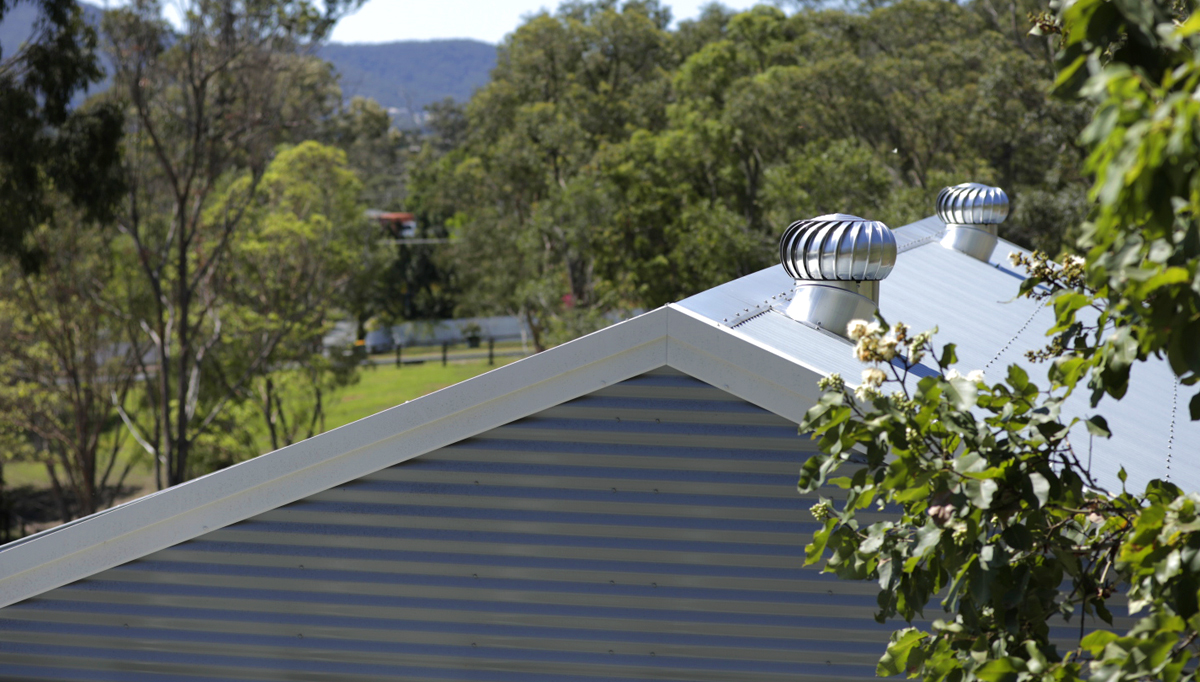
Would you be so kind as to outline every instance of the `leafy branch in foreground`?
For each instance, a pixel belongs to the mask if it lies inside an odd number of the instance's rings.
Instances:
[[[853,392],[837,374],[821,381],[826,393],[805,417],[800,430],[812,433],[822,452],[804,463],[798,487],[810,493],[828,482],[846,491],[840,503],[823,498],[811,511],[823,525],[806,550],[809,565],[826,558],[824,570],[844,578],[879,582],[877,621],[901,618],[911,625],[896,632],[876,671],[883,676],[902,674],[925,680],[1191,680],[1200,622],[1197,593],[1200,588],[1200,495],[1185,495],[1169,482],[1151,481],[1143,494],[1101,491],[1070,446],[1069,431],[1080,421],[1060,415],[1064,392],[1040,389],[1019,366],[1011,366],[1003,382],[988,383],[980,372],[958,373],[954,344],[936,349],[930,332],[912,335],[905,325],[855,321],[850,328],[857,358],[870,364]],[[1110,612],[1109,603],[1123,590],[1131,613],[1142,615],[1128,627]],[[1084,422],[1092,435],[1109,436],[1104,418],[1095,415]],[[925,623],[925,608],[937,598],[948,616]],[[932,357],[938,372],[919,378],[913,371],[924,356]]]
[[[1200,81],[1200,20],[1195,0],[1144,0],[1129,3],[1110,0],[1073,0],[1061,2],[1062,48],[1058,55],[1057,93],[1089,101],[1094,107],[1092,121],[1081,136],[1090,151],[1085,170],[1095,179],[1089,196],[1095,205],[1090,221],[1083,224],[1078,247],[1086,256],[1086,282],[1092,294],[1072,295],[1055,304],[1059,330],[1069,330],[1078,321],[1077,312],[1096,303],[1103,307],[1103,321],[1114,326],[1113,333],[1078,334],[1072,340],[1073,365],[1065,368],[1067,376],[1088,377],[1094,405],[1106,394],[1119,399],[1125,394],[1133,361],[1165,355],[1180,382],[1191,387],[1200,381],[1200,251]],[[1200,419],[1200,395],[1191,397],[1191,419]]]

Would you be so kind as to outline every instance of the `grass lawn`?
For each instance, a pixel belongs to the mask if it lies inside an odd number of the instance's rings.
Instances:
[[[358,382],[342,389],[330,398],[325,419],[326,430],[330,430],[465,380],[516,360],[512,357],[497,357],[495,366],[488,366],[486,359],[459,361],[453,360],[444,368],[439,361],[408,365],[400,369],[393,365],[365,365],[360,370]],[[7,463],[3,472],[6,487],[13,488],[28,486],[38,489],[49,489],[49,479],[42,463]],[[151,492],[154,486],[151,461],[131,442],[121,457],[138,457],[141,461],[132,468],[126,482],[129,487],[141,489],[133,497]],[[259,440],[263,452],[269,450],[269,441],[264,434]],[[262,425],[254,424],[256,430]]]
[[[444,367],[438,362],[410,365],[398,369],[393,365],[369,365],[361,368],[359,382],[345,388],[331,401],[326,414],[326,429],[330,430],[465,380],[515,360],[517,358],[497,357],[495,367],[488,367],[486,360],[452,362]]]

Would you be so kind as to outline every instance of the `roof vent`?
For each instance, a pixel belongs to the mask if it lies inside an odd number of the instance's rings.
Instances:
[[[786,311],[790,318],[816,326],[845,337],[849,322],[856,319],[871,319],[879,305],[879,281],[886,277],[894,267],[897,251],[896,241],[891,229],[882,223],[844,214],[830,214],[807,220],[796,221],[785,230],[780,242],[780,258],[785,271],[796,280],[795,294]]]
[[[1005,220],[1009,212],[1009,199],[1002,189],[977,183],[965,183],[945,188],[938,195],[936,209],[938,217],[946,224],[947,230],[941,241],[946,248],[962,252],[982,261],[988,262],[998,241],[997,226]]]

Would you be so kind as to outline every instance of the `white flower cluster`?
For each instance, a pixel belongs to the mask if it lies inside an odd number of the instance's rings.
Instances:
[[[910,366],[919,363],[927,349],[936,329],[910,335],[910,328],[902,323],[897,323],[885,331],[882,324],[859,319],[851,321],[847,328],[847,336],[855,343],[854,354],[859,361],[867,363],[890,363],[902,352]],[[876,367],[863,370],[860,386],[855,391],[855,396],[862,401],[869,401],[881,397],[880,389],[887,378],[884,371]],[[946,379],[964,379],[974,383],[982,383],[986,380],[982,370],[973,370],[964,376],[954,369],[949,369]],[[841,386],[841,378],[837,376],[836,382]],[[897,398],[897,404],[903,402]],[[835,383],[832,379],[827,384]]]
[[[831,373],[829,376],[821,378],[818,382],[818,386],[821,390],[841,392],[845,386],[844,380],[842,378],[839,373]]]
[[[952,534],[952,541],[956,544],[963,544],[967,541],[969,534],[969,527],[963,520],[956,520],[951,524]]]
[[[872,400],[880,395],[879,389],[887,377],[883,371],[877,368],[872,367],[862,371],[860,386],[855,390],[855,394],[858,399],[864,401]]]
[[[1036,251],[1028,257],[1019,252],[1009,252],[1008,259],[1014,266],[1025,269],[1029,276],[1037,278],[1053,285],[1052,289],[1060,287],[1079,289],[1085,288],[1087,271],[1086,259],[1076,255],[1065,255],[1061,265],[1054,263],[1044,252]],[[1032,289],[1024,295],[1039,300],[1052,295],[1053,291]]]
[[[909,342],[908,335],[909,328],[902,323],[897,323],[885,334],[881,325],[877,322],[868,322],[864,320],[853,320],[847,327],[848,338],[856,343],[854,352],[856,358],[863,362],[889,362],[895,358],[899,347]]]

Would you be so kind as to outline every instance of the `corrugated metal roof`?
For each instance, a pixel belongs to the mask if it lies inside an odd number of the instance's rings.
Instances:
[[[0,610],[0,679],[125,680],[531,680],[813,680],[869,678],[891,627],[873,623],[875,585],[841,582],[802,567],[802,545],[815,526],[795,488],[796,468],[812,449],[789,421],[745,402],[763,397],[727,375],[730,393],[664,368],[599,390],[497,428],[492,426],[566,399],[566,395],[523,409],[506,399],[507,417],[439,442],[407,462],[416,436],[385,441],[389,467],[312,495],[328,483],[243,514],[240,523],[212,532],[180,530],[189,540],[133,561],[53,590]],[[775,266],[530,360],[521,379],[544,389],[589,361],[586,391],[668,361],[686,350],[671,333],[708,348],[737,371],[787,382],[809,374],[800,368],[858,376],[848,341],[783,316],[794,282]],[[1050,312],[1014,296],[1021,277],[1004,266],[1005,243],[989,265],[936,245],[941,223],[932,218],[898,230],[899,263],[881,289],[883,314],[919,329],[939,325],[941,340],[958,342],[963,369],[986,368],[993,376],[1041,342]],[[1186,419],[1170,425],[1174,383],[1163,363],[1138,368],[1128,399],[1106,411],[1118,439],[1093,445],[1092,464],[1109,482],[1123,463],[1135,484],[1163,474],[1196,490],[1195,467],[1169,469],[1166,442],[1173,430],[1177,451],[1194,452],[1200,431]],[[434,407],[496,400],[522,370],[510,365],[503,377],[477,379],[478,392],[448,391],[399,409],[435,420],[472,412],[430,412]],[[312,443],[330,443],[329,461],[412,427],[405,418],[375,417]],[[267,464],[314,467],[321,458],[281,450]],[[599,366],[595,357],[616,347],[640,354]],[[79,524],[140,518],[129,507]],[[200,496],[202,479],[162,496]],[[27,554],[52,536],[9,549]],[[679,317],[679,332],[667,332],[667,314]],[[1088,407],[1078,398],[1069,407],[1082,415]],[[232,469],[209,478],[224,481],[239,473]],[[295,473],[283,470],[261,488]]]
[[[0,610],[0,679],[133,680],[207,679],[285,680],[629,680],[754,681],[868,679],[891,629],[873,623],[875,585],[843,582],[803,567],[803,543],[817,526],[806,509],[816,500],[795,493],[796,472],[812,444],[797,435],[795,424],[673,370],[663,369],[610,387],[415,459]]]
[[[1026,361],[1025,352],[1045,345],[1044,331],[1052,325],[1053,311],[1031,300],[1015,298],[1024,274],[1015,271],[1006,259],[1010,251],[1025,251],[1002,239],[988,264],[938,245],[944,226],[938,218],[931,217],[896,230],[899,253],[894,271],[881,284],[880,312],[890,321],[903,322],[918,330],[938,328],[937,342],[957,344],[960,372],[983,368],[991,380],[1000,380],[1010,364],[1021,364],[1035,381],[1046,387],[1046,366]],[[1099,483],[1112,490],[1121,489],[1117,473],[1123,466],[1128,473],[1130,489],[1139,490],[1152,478],[1167,478],[1188,490],[1200,490],[1200,466],[1181,457],[1200,450],[1200,424],[1188,420],[1186,406],[1179,404],[1174,376],[1164,360],[1153,360],[1136,366],[1128,395],[1118,403],[1108,398],[1094,410],[1088,404],[1086,387],[1066,403],[1066,414],[1081,418],[1098,412],[1106,418],[1114,434],[1111,440],[1091,438],[1081,425],[1073,433],[1071,442],[1082,462],[1089,462]],[[837,372],[854,382],[864,366],[851,358],[849,342],[793,320],[782,314],[795,283],[776,265],[689,298],[675,304],[726,327],[730,334],[756,342],[823,374]]]
[[[816,499],[795,493],[796,471],[813,444],[797,435],[795,424],[676,371],[664,368],[618,384],[56,590],[0,610],[0,680],[298,680],[336,682],[403,679],[487,682],[612,681],[764,682],[871,678],[893,626],[874,623],[876,584],[841,581],[803,565],[803,546],[817,526],[807,509]],[[1055,635],[1068,640],[1076,628],[1070,624]]]

